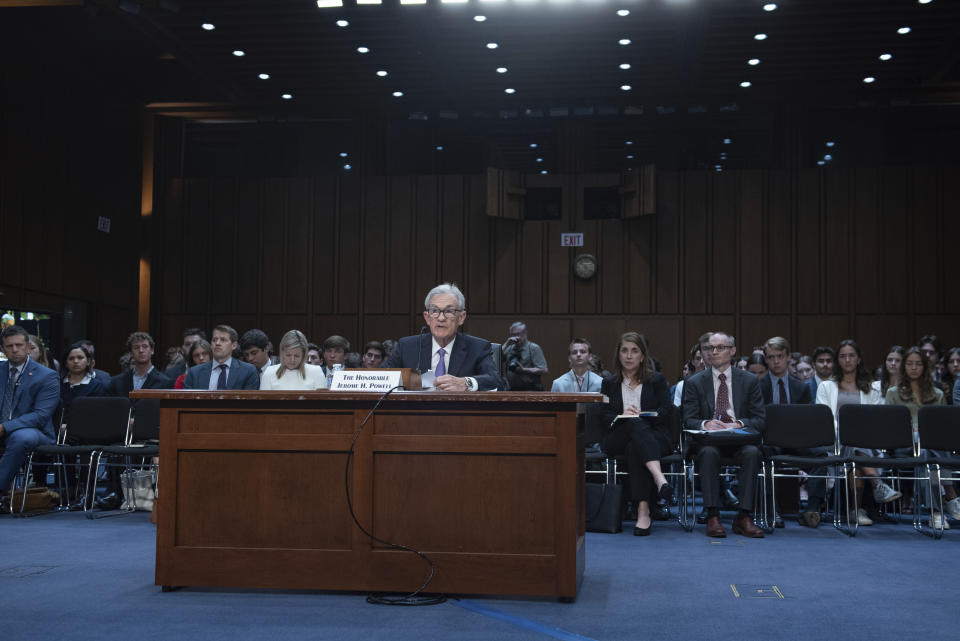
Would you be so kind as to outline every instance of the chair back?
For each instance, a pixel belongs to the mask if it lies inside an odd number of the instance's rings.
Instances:
[[[608,428],[608,416],[609,408],[608,404],[602,403],[592,403],[587,405],[585,410],[584,425],[584,438],[585,442],[588,447],[601,441]]]
[[[768,404],[766,408],[766,429],[763,435],[763,443],[767,445],[791,449],[809,448],[835,445],[836,437],[835,426],[832,413],[827,405],[815,404]]]
[[[134,417],[131,433],[131,442],[140,443],[151,440],[159,440],[159,434],[160,406],[160,401],[155,399],[140,399],[134,408],[133,419]]]
[[[927,449],[937,450],[960,451],[960,406],[931,405],[919,407],[918,415],[918,429],[920,446]]]
[[[843,405],[839,411],[839,438],[841,445],[873,449],[913,448],[913,435],[911,418],[909,410],[905,405]]]
[[[129,428],[130,406],[129,399],[122,397],[93,397],[85,396],[76,398],[71,404],[67,434],[70,441],[82,444],[101,444],[110,445],[126,443]]]

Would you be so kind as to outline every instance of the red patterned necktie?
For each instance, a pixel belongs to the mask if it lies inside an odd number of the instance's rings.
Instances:
[[[716,403],[716,419],[722,422],[729,422],[730,418],[728,412],[730,407],[729,400],[728,388],[726,384],[726,374],[721,373],[718,377],[720,382],[717,394]]]

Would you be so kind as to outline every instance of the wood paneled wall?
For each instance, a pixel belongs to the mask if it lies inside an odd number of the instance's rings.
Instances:
[[[344,334],[359,351],[364,341],[409,335],[421,326],[422,297],[435,283],[457,281],[468,296],[468,333],[503,341],[510,321],[526,320],[530,338],[544,347],[554,377],[565,371],[566,345],[571,336],[587,336],[606,362],[620,333],[633,328],[646,333],[669,378],[675,377],[687,348],[707,328],[733,331],[743,351],[773,335],[785,335],[802,352],[852,336],[860,342],[871,366],[881,361],[889,344],[910,344],[922,333],[935,332],[949,344],[960,344],[960,300],[949,295],[951,252],[960,224],[954,214],[960,182],[960,167],[886,169],[659,173],[657,177],[657,214],[627,221],[583,221],[581,187],[611,180],[609,175],[557,175],[529,177],[527,185],[564,187],[564,217],[555,223],[496,220],[485,215],[485,175],[208,180],[172,180],[161,222],[164,265],[154,270],[157,314],[163,345],[178,344],[183,327],[230,323],[240,331],[261,326],[276,342],[286,329],[301,328],[316,342],[333,333]],[[598,256],[600,267],[596,278],[584,282],[572,276],[572,258],[581,250]],[[560,247],[561,232],[584,231],[586,245],[580,250]]]

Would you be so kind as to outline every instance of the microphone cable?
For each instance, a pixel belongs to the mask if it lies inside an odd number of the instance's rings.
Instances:
[[[356,443],[365,426],[385,399],[395,390],[402,389],[402,385],[398,385],[383,393],[360,424],[353,437],[347,455],[344,478],[345,494],[351,518],[360,531],[374,541],[393,549],[410,552],[414,554],[426,563],[429,569],[429,573],[422,585],[409,594],[399,597],[367,595],[366,600],[370,604],[405,606],[420,606],[442,604],[448,599],[443,595],[425,596],[421,594],[432,580],[435,574],[435,566],[432,560],[425,554],[408,546],[380,539],[366,529],[359,521],[354,510],[350,490],[350,469]]]

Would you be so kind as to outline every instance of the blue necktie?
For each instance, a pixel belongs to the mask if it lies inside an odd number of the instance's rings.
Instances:
[[[445,375],[446,373],[444,357],[445,353],[443,348],[438,349],[439,358],[440,356],[435,372],[435,376],[437,377]]]
[[[8,383],[4,392],[3,401],[3,408],[0,412],[0,416],[3,422],[9,421],[12,417],[13,409],[13,399],[18,377],[18,371],[10,366],[8,377]]]
[[[217,367],[221,370],[218,378],[217,387],[218,390],[223,390],[227,389],[227,365],[222,363]]]

